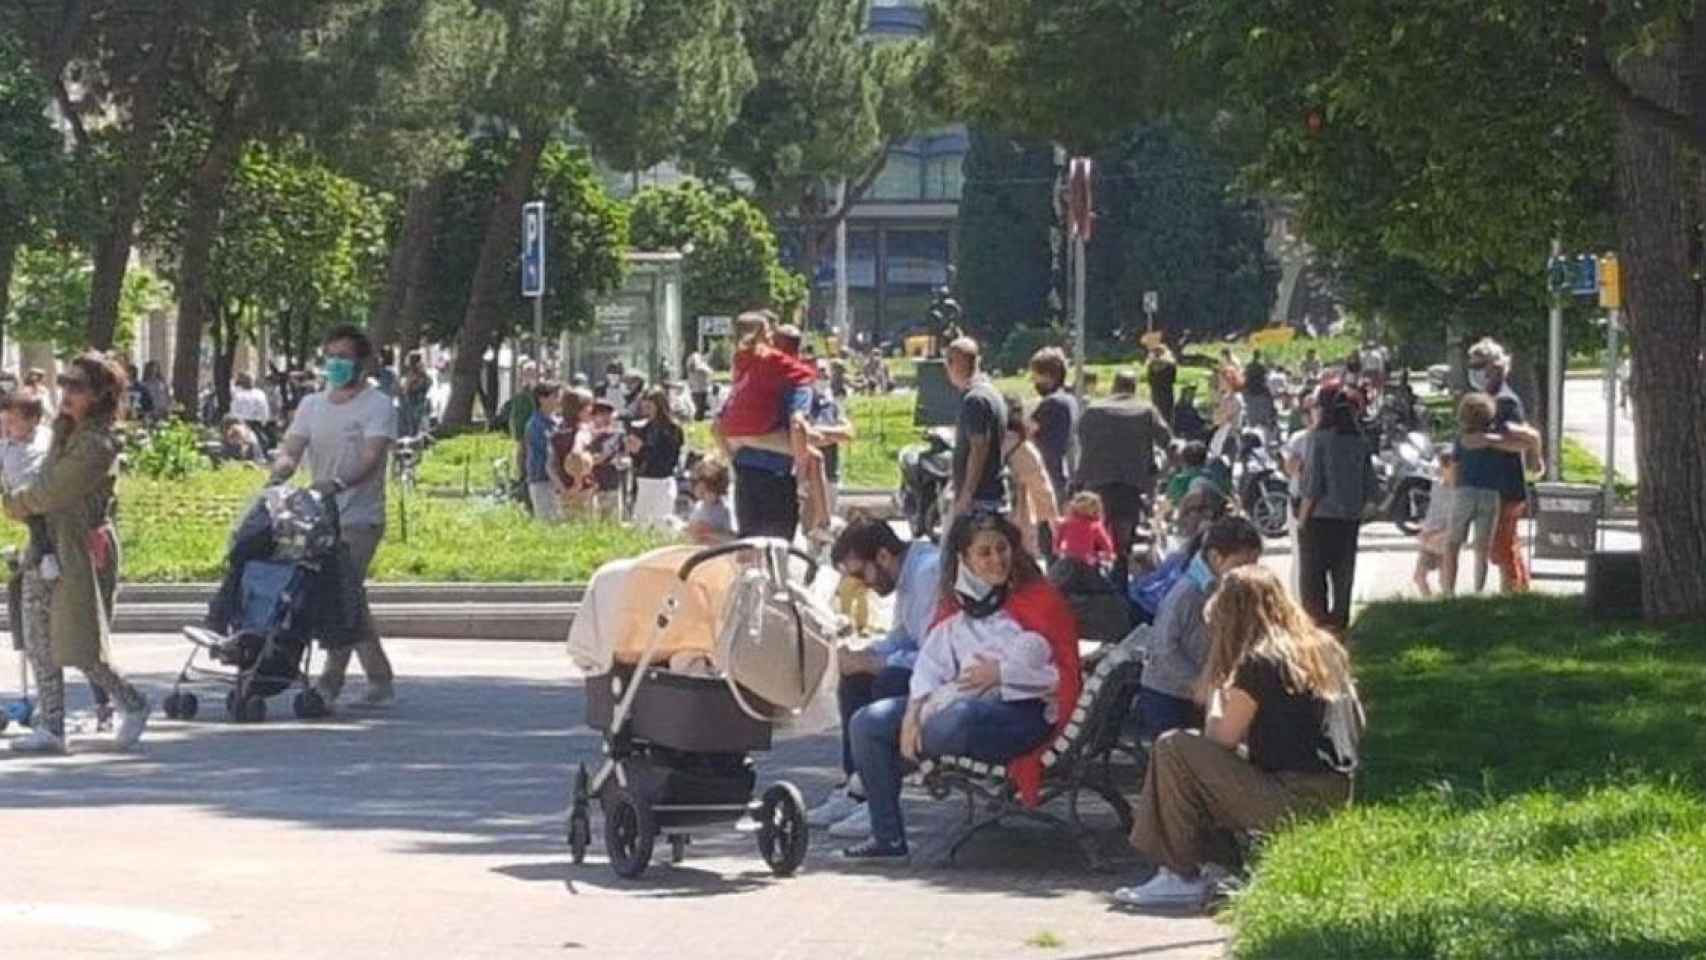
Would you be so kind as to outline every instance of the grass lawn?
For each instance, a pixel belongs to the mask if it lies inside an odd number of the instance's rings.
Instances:
[[[1706,629],[1699,623],[1663,628],[1593,623],[1582,617],[1580,599],[1532,596],[1433,603],[1397,602],[1370,606],[1355,625],[1354,655],[1370,719],[1356,808],[1334,818],[1281,832],[1267,845],[1250,888],[1224,916],[1235,928],[1234,953],[1245,958],[1526,958],[1677,957],[1706,955],[1706,702]]]
[[[370,574],[379,581],[474,582],[584,582],[597,567],[611,558],[633,555],[666,542],[657,535],[612,524],[572,524],[550,527],[536,523],[516,506],[477,496],[465,499],[415,495],[407,501],[407,538],[404,542],[404,504],[394,485],[388,497],[387,534]],[[180,481],[156,481],[133,475],[122,476],[119,485],[119,529],[123,552],[121,575],[126,582],[172,582],[213,580],[222,575],[226,544],[237,516],[263,484],[263,473],[245,465],[195,473]],[[475,455],[475,493],[491,487],[489,460],[507,446],[498,435],[472,435],[440,443],[423,462],[422,477],[455,474],[456,482],[436,485],[461,490],[460,468],[451,457]],[[25,539],[22,524],[0,524],[0,544],[19,544]]]

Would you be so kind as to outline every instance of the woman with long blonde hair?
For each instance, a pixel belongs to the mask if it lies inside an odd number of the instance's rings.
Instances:
[[[1160,869],[1142,886],[1115,891],[1116,901],[1133,907],[1200,907],[1207,899],[1217,875],[1238,866],[1235,833],[1269,829],[1292,817],[1320,813],[1349,803],[1363,718],[1345,649],[1291,599],[1278,577],[1261,566],[1246,566],[1225,573],[1205,613],[1211,638],[1210,654],[1198,688],[1209,709],[1204,731],[1174,731],[1156,740],[1136,807],[1130,842]]]

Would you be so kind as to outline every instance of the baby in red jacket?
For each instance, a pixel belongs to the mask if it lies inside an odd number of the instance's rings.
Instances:
[[[786,344],[794,350],[784,349],[775,342],[778,337],[765,312],[743,314],[734,322],[738,348],[733,360],[731,391],[711,429],[730,461],[738,450],[749,446],[793,456],[796,476],[800,481],[802,493],[802,526],[809,532],[828,529],[828,486],[822,453],[811,445],[812,432],[805,414],[796,414],[789,423],[778,429],[778,413],[786,397],[795,389],[812,386],[818,376],[814,366],[797,356],[797,333]]]
[[[1086,491],[1074,496],[1069,502],[1067,514],[1055,535],[1054,548],[1057,556],[1078,561],[1094,567],[1099,567],[1113,562],[1116,549],[1103,521],[1103,505],[1099,495]]]

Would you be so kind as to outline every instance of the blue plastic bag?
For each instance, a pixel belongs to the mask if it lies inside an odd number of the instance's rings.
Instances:
[[[1187,546],[1171,554],[1153,571],[1146,576],[1132,579],[1128,585],[1128,596],[1141,624],[1153,624],[1162,601],[1184,574],[1194,552]]]

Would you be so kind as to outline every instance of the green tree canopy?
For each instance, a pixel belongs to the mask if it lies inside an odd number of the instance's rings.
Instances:
[[[685,261],[685,309],[687,316],[729,315],[758,306],[772,306],[787,312],[804,297],[804,280],[779,266],[777,237],[764,213],[752,202],[727,190],[713,190],[691,182],[672,188],[646,188],[631,200],[631,239],[637,250],[690,250]]]

